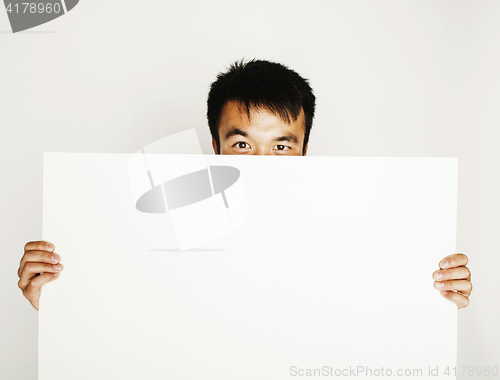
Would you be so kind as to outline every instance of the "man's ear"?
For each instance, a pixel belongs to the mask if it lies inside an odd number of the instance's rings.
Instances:
[[[308,147],[308,143],[307,143],[304,148],[303,156],[306,156],[307,151]]]
[[[212,138],[212,145],[214,152],[216,155],[219,154],[217,147],[217,146],[216,142],[214,138]]]

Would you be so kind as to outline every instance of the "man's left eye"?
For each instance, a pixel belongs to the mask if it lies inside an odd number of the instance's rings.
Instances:
[[[275,146],[275,149],[280,150],[287,150],[291,149],[290,147],[283,145],[279,145]]]
[[[232,146],[235,147],[236,147],[240,149],[245,149],[249,148],[249,145],[245,142],[237,142],[237,143]]]

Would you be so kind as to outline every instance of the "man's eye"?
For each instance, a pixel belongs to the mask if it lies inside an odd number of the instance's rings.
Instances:
[[[244,149],[249,148],[249,145],[245,142],[239,142],[235,144],[234,143],[233,147],[236,147],[240,149]]]
[[[282,150],[287,150],[291,149],[290,147],[283,145],[277,145],[275,148],[278,150],[284,151]]]

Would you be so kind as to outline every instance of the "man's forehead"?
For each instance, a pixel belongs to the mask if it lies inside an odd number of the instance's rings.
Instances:
[[[251,139],[255,137],[255,129],[248,127],[247,128],[243,127],[236,126],[232,126],[225,132],[223,136],[226,140],[234,136],[241,136],[246,137]],[[282,141],[282,142],[286,141],[292,143],[299,143],[299,137],[295,134],[291,132],[287,131],[288,132],[283,132],[278,128],[276,128],[276,132],[273,137],[273,141],[278,142]]]
[[[225,103],[220,115],[219,128],[222,126],[225,129],[251,127],[255,124],[259,125],[263,125],[267,124],[286,129],[300,127],[305,134],[305,117],[302,109],[295,120],[289,111],[287,115],[285,115],[264,105],[247,105],[239,101],[232,100]]]
[[[289,124],[302,118],[305,120],[304,112],[302,108],[296,118],[291,111],[291,110],[274,107],[272,105],[268,105],[264,103],[260,104],[248,103],[250,104],[237,100],[229,100],[223,105],[221,112],[221,116],[228,113],[236,114],[243,118],[246,114],[246,119],[251,121],[253,117],[263,114],[272,114],[281,119],[286,123]]]

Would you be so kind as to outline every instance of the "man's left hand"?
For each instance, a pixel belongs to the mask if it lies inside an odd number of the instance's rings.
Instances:
[[[455,303],[459,309],[465,307],[469,304],[469,299],[472,289],[471,277],[469,269],[466,266],[468,262],[467,256],[463,254],[458,253],[446,257],[440,261],[439,266],[441,268],[433,273],[433,277],[436,281],[434,283],[434,287],[439,290],[442,296]]]

